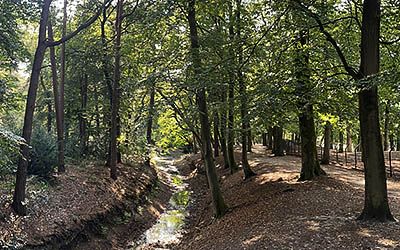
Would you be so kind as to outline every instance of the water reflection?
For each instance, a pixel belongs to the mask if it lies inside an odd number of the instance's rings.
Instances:
[[[142,239],[138,242],[134,243],[130,249],[149,249],[149,247],[157,249],[166,249],[167,245],[178,243],[183,232],[182,229],[184,225],[185,219],[188,215],[187,206],[189,205],[190,195],[190,191],[188,191],[188,184],[183,181],[182,176],[179,175],[179,171],[173,164],[173,159],[171,158],[162,157],[155,160],[162,165],[157,168],[167,174],[167,180],[174,189],[174,192],[169,201],[169,205],[165,212],[160,217],[156,223],[142,235]]]

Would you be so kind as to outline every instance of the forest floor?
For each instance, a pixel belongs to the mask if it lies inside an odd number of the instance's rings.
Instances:
[[[222,161],[221,157],[217,159],[218,168],[224,199],[231,209],[224,217],[218,220],[212,218],[212,207],[204,173],[199,173],[194,166],[200,164],[200,155],[194,155],[188,156],[179,163],[192,189],[192,204],[186,228],[187,232],[180,243],[172,249],[219,249],[374,249],[400,249],[400,223],[363,222],[355,220],[363,208],[364,190],[364,178],[362,172],[342,167],[338,165],[326,165],[322,167],[329,174],[313,181],[297,182],[300,170],[300,158],[295,156],[273,157],[264,147],[257,145],[249,155],[249,160],[251,167],[258,175],[244,182],[242,171],[231,175],[228,170],[221,169]],[[392,213],[396,216],[400,216],[400,182],[388,181],[389,197]],[[238,153],[237,159],[241,159]]]
[[[112,181],[109,177],[109,171],[107,167],[92,164],[81,166],[69,166],[65,174],[53,177],[51,184],[42,182],[34,178],[28,179],[27,201],[28,215],[24,217],[14,216],[9,207],[12,196],[11,188],[4,186],[0,189],[0,248],[5,249],[123,249],[127,240],[140,235],[155,221],[164,209],[162,203],[168,201],[170,194],[164,184],[158,181],[156,171],[141,164],[131,165],[119,165],[119,177],[117,181]],[[142,207],[141,215],[136,214],[137,207],[145,204],[149,194],[153,194],[154,185],[160,191],[153,197],[151,206]]]

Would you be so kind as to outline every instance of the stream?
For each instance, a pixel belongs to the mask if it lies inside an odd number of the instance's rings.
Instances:
[[[188,184],[184,182],[183,178],[180,174],[178,169],[174,164],[174,160],[181,156],[173,154],[169,156],[158,156],[153,158],[156,163],[157,172],[162,174],[163,178],[161,178],[165,183],[171,187],[173,192],[165,211],[164,212],[153,226],[143,233],[139,240],[129,243],[128,249],[169,249],[168,246],[172,244],[177,244],[182,236],[185,219],[188,215],[187,207],[188,207],[190,200],[190,192],[188,188]]]

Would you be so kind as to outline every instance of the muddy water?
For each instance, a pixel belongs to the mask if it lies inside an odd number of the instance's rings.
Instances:
[[[172,187],[173,193],[169,201],[168,207],[155,224],[143,234],[139,240],[135,242],[131,242],[128,249],[168,249],[168,245],[178,243],[182,235],[185,219],[188,215],[187,207],[189,206],[190,194],[187,183],[185,183],[177,168],[174,164],[174,160],[177,157],[165,157],[164,156],[153,158],[157,164],[157,169],[165,175],[165,182]]]

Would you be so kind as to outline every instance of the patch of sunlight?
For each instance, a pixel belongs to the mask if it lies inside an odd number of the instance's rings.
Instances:
[[[306,222],[307,228],[308,230],[313,231],[319,231],[320,229],[320,223],[318,222],[312,221],[308,221]]]
[[[392,239],[388,239],[382,238],[384,239],[378,239],[378,243],[385,246],[385,247],[389,247],[394,248],[399,246],[399,242],[398,241],[390,240]]]
[[[244,245],[252,245],[256,242],[260,240],[262,237],[262,235],[259,235],[255,236],[251,237],[253,238],[247,239],[244,241],[243,242]]]
[[[358,234],[364,237],[371,237],[371,233],[370,230],[364,228],[357,232]]]

